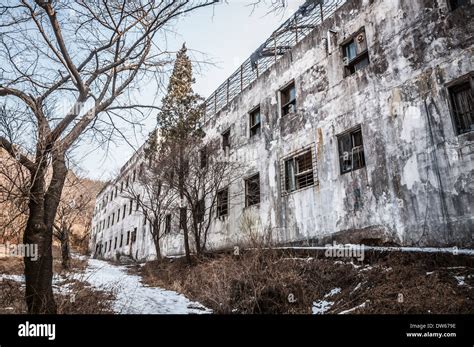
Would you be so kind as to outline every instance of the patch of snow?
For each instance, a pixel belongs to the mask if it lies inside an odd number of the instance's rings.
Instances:
[[[126,314],[193,314],[212,313],[211,310],[196,302],[192,302],[183,295],[176,292],[154,287],[146,287],[141,281],[140,276],[127,273],[127,268],[124,266],[113,265],[101,260],[93,259],[89,259],[86,271],[86,279],[90,284],[98,289],[111,289],[115,291],[116,297],[114,304],[114,309],[117,313]]]
[[[323,297],[326,298],[331,297],[341,292],[341,288],[338,287],[333,289],[328,293]]]
[[[367,302],[365,302],[357,306],[347,310],[339,312],[338,314],[348,314],[353,312],[357,310],[358,309],[367,307],[366,306]]]
[[[362,282],[358,283],[356,287],[351,291],[351,294],[355,292],[356,291],[361,288],[362,284]]]
[[[431,275],[435,272],[433,271],[429,272],[426,272],[426,275]]]
[[[454,277],[457,281],[458,282],[458,286],[462,286],[466,285],[465,280],[465,276],[454,276]]]
[[[324,314],[331,308],[334,303],[335,302],[332,302],[324,300],[320,300],[320,301],[313,302],[312,310],[312,314],[316,314],[314,315],[320,314]]]
[[[25,282],[24,275],[16,275],[0,274],[0,281],[7,280],[12,280],[12,281],[24,283]]]

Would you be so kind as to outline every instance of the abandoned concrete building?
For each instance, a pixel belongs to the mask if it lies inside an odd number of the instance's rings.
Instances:
[[[474,176],[474,4],[469,0],[368,0],[346,1],[331,0],[307,2],[286,22],[230,77],[207,100],[207,112],[203,124],[207,136],[221,139],[225,154],[246,164],[246,176],[219,193],[221,205],[209,233],[207,249],[231,248],[242,242],[241,221],[243,214],[257,218],[260,232],[267,233],[275,245],[299,243],[324,244],[334,240],[343,242],[432,246],[472,246],[474,226],[473,208]],[[153,258],[154,250],[146,222],[132,200],[121,197],[121,186],[134,183],[142,153],[138,152],[122,169],[121,174],[97,196],[90,250],[105,257],[113,257],[119,252],[141,259]],[[178,223],[168,221],[172,230],[161,240],[163,255],[176,255],[184,253]],[[248,184],[258,188],[258,198],[246,197]]]

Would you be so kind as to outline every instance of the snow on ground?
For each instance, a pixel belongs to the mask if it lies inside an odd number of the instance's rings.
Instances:
[[[116,300],[114,303],[114,309],[117,313],[126,314],[194,314],[211,313],[213,312],[197,302],[192,302],[183,295],[176,292],[154,287],[148,287],[143,284],[140,276],[127,273],[127,268],[124,266],[113,265],[105,261],[94,259],[89,259],[85,279],[94,287],[98,289],[112,289],[116,295]]]
[[[334,302],[332,301],[322,300],[317,301],[313,302],[312,310],[312,314],[324,314],[333,306]],[[330,292],[325,295],[324,296],[325,299],[331,297],[340,293],[341,292],[341,288],[337,287],[338,288],[333,288]]]
[[[348,314],[353,312],[357,310],[358,309],[365,308],[367,302],[365,302],[357,306],[347,310],[339,312],[338,314],[342,315],[344,314]]]

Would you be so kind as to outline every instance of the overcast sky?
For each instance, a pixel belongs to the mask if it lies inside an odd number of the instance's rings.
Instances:
[[[227,4],[221,4],[194,12],[187,17],[180,20],[174,27],[175,33],[167,35],[168,50],[176,50],[185,42],[190,52],[192,59],[196,61],[195,71],[196,83],[194,87],[195,91],[206,98],[250,56],[282,22],[283,23],[305,0],[290,0],[288,9],[283,13],[269,13],[268,7],[262,6],[255,8],[250,5],[256,0],[229,0]],[[109,149],[97,148],[94,144],[83,143],[73,152],[73,159],[79,166],[81,175],[96,179],[106,180],[114,177],[122,165],[130,158],[134,151],[143,143],[147,133],[153,129],[156,123],[156,111],[145,122],[142,133],[135,133],[131,131],[127,136],[128,144],[124,141],[119,141]],[[146,104],[159,104],[162,95],[156,96],[156,87],[149,86],[142,91],[140,98]],[[209,61],[214,64],[198,64],[199,61]]]

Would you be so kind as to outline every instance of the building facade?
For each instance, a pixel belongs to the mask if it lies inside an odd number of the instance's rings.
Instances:
[[[291,243],[322,244],[332,241],[427,246],[471,246],[473,242],[474,220],[474,95],[474,6],[469,0],[359,1],[311,1],[283,26],[233,75],[208,100],[208,111],[202,126],[209,138],[220,138],[223,144],[223,154],[245,164],[246,170],[244,177],[221,192],[218,204],[225,205],[225,215],[217,211],[208,239],[208,249],[230,248],[245,242],[242,220],[251,220],[257,231],[280,245]],[[118,250],[139,259],[153,258],[154,246],[139,211],[125,212],[125,217],[111,225],[106,221],[120,208],[126,208],[127,203],[120,195],[120,184],[135,171],[140,157],[138,152],[123,169],[121,175],[98,195],[91,240],[91,250],[106,257],[116,256]],[[162,250],[167,255],[183,254],[182,237],[178,227],[163,239]],[[299,23],[310,15],[320,16],[316,24]],[[130,242],[119,247],[121,234],[127,235],[130,230]],[[277,38],[284,34],[292,46],[277,44]],[[258,190],[258,198],[247,193]]]

